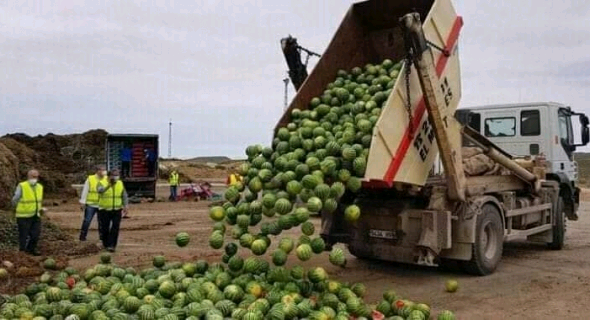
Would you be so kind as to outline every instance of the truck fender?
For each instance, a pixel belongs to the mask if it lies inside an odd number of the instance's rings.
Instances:
[[[579,188],[575,187],[572,181],[562,172],[557,172],[555,173],[547,174],[547,179],[555,181],[559,183],[559,196],[563,198],[565,208],[567,215],[570,220],[577,220],[576,212],[577,212],[579,204]]]
[[[456,227],[453,233],[453,242],[466,243],[474,243],[476,236],[476,217],[482,213],[481,209],[484,205],[489,203],[497,207],[500,213],[503,226],[505,229],[504,208],[499,200],[492,196],[486,195],[484,196],[479,196],[468,200],[462,207],[462,211],[457,222]]]
[[[559,183],[560,191],[560,195],[562,195],[563,196],[566,191],[568,195],[573,198],[574,193],[575,195],[575,191],[572,183],[568,177],[562,172],[557,172],[555,173],[547,174],[547,179],[556,181]],[[570,199],[564,199],[566,201]]]

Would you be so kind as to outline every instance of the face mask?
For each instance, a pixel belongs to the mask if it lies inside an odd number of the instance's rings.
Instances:
[[[29,184],[34,185],[37,183],[37,179],[28,179]]]
[[[101,174],[104,176],[108,175],[107,174],[107,171],[105,170],[100,172],[102,173]]]
[[[120,177],[118,176],[113,176],[112,179],[114,181],[118,181]]]

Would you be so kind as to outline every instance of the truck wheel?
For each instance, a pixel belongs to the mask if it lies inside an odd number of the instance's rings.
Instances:
[[[499,210],[494,205],[486,204],[482,208],[482,214],[477,216],[476,229],[476,235],[475,242],[472,249],[472,259],[465,262],[464,266],[467,272],[476,275],[487,275],[494,272],[502,256],[503,246],[504,230]]]
[[[554,214],[555,224],[552,229],[552,237],[553,241],[550,243],[548,243],[549,248],[553,250],[560,250],[563,248],[564,244],[566,228],[566,223],[565,208],[563,198],[559,196],[556,206]]]

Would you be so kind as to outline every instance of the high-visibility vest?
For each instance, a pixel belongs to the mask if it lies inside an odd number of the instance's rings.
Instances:
[[[100,195],[99,202],[99,210],[120,210],[123,206],[123,198],[122,200],[124,190],[124,186],[121,181],[117,181],[114,186],[111,186]],[[103,184],[101,181],[101,185],[106,188],[108,184]]]
[[[99,201],[99,196],[98,189],[99,183],[101,183],[105,185],[108,183],[107,177],[105,176],[101,179],[100,180],[96,174],[88,176],[88,180],[89,186],[88,193],[86,199],[86,204],[89,205],[98,205]]]
[[[235,174],[231,174],[229,178],[229,185],[231,186],[235,185],[237,181],[238,181],[236,176]]]
[[[179,176],[177,172],[172,172],[169,177],[169,184],[172,186],[177,186],[179,183]]]
[[[36,215],[38,216],[42,208],[43,192],[43,187],[39,182],[35,186],[31,186],[29,182],[26,181],[19,184],[22,192],[21,197],[17,205],[16,210],[16,218],[27,218],[32,217]]]

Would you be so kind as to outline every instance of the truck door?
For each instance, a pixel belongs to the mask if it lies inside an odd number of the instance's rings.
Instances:
[[[577,180],[577,165],[575,161],[573,161],[573,153],[575,149],[574,144],[574,138],[571,120],[571,117],[566,109],[559,108],[557,112],[558,113],[557,122],[558,135],[554,136],[554,146],[552,156],[553,159],[549,159],[551,162],[553,172],[564,172],[572,182]]]

